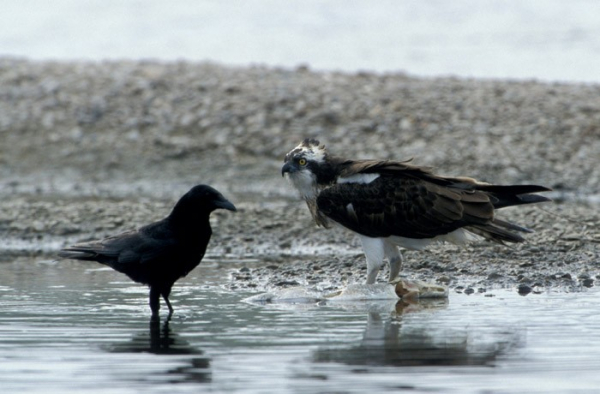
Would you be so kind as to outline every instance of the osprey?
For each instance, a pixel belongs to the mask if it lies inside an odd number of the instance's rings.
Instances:
[[[351,160],[332,156],[318,140],[306,139],[285,156],[282,172],[305,200],[316,224],[327,228],[336,223],[351,230],[360,238],[367,262],[367,284],[373,284],[386,258],[390,266],[389,282],[395,280],[401,270],[402,256],[398,247],[415,250],[420,250],[435,242],[444,241],[460,245],[481,238],[500,244],[525,241],[517,232],[533,232],[528,229],[497,218],[494,211],[504,207],[550,201],[545,197],[533,194],[552,190],[543,186],[531,185],[493,185],[465,177],[444,177],[433,174],[430,168],[410,165],[409,161]]]

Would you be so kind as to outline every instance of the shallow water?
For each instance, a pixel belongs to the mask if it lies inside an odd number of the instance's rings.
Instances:
[[[40,392],[49,393],[88,392],[212,392],[300,393],[307,392],[382,392],[406,390],[412,392],[588,392],[600,387],[600,342],[599,291],[595,288],[576,293],[552,292],[521,297],[511,288],[467,295],[451,292],[449,300],[407,304],[391,301],[334,304],[258,305],[240,301],[252,293],[233,293],[222,287],[229,279],[228,268],[235,263],[207,262],[175,287],[171,298],[176,312],[171,322],[150,323],[146,289],[128,281],[124,276],[96,264],[19,258],[0,265],[0,378],[3,392]]]

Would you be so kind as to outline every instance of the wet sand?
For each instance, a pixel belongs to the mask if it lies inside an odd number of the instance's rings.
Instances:
[[[101,237],[138,226],[165,216],[179,196],[197,183],[209,183],[221,191],[239,207],[238,213],[216,212],[213,218],[214,234],[207,257],[238,262],[231,272],[230,289],[264,289],[299,284],[325,289],[363,281],[366,265],[357,239],[342,229],[327,230],[314,228],[306,208],[279,174],[283,155],[305,137],[318,137],[336,154],[360,158],[405,159],[413,157],[415,164],[433,166],[444,175],[464,175],[495,183],[536,183],[554,188],[553,203],[504,210],[503,217],[536,230],[525,243],[510,248],[482,243],[463,248],[444,244],[423,252],[406,252],[403,276],[449,285],[453,291],[484,291],[494,286],[537,291],[551,289],[571,291],[596,284],[600,274],[600,86],[592,85],[440,78],[420,79],[400,74],[352,74],[313,72],[308,69],[284,70],[258,67],[235,68],[203,63],[114,62],[98,63],[53,63],[0,58],[0,261],[11,261],[22,254],[51,258],[59,247],[78,240]]]

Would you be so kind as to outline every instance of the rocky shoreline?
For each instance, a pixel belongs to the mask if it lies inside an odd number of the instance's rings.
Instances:
[[[232,271],[229,289],[266,289],[299,284],[321,290],[364,281],[365,263],[357,240],[346,231],[315,229],[303,204],[279,175],[283,155],[305,137],[319,137],[335,154],[364,158],[414,159],[416,164],[433,166],[444,175],[465,175],[497,183],[535,183],[553,187],[554,203],[505,210],[504,217],[537,230],[525,243],[508,248],[481,243],[462,248],[443,244],[424,252],[406,252],[405,277],[449,285],[455,292],[482,292],[495,287],[513,287],[524,293],[556,289],[574,291],[593,286],[600,278],[600,85],[546,84],[533,81],[505,81],[446,78],[422,79],[399,74],[353,74],[313,72],[305,68],[287,70],[259,67],[235,68],[203,63],[115,62],[89,63],[54,63],[2,58],[0,66],[0,263],[9,263],[25,255],[37,260],[49,259],[60,246],[77,240],[102,237],[150,222],[167,214],[175,200],[196,183],[210,183],[231,199],[240,210],[236,215],[216,214],[213,220],[214,234],[208,256]]]

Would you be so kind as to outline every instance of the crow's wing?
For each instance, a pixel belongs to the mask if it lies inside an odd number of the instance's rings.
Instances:
[[[81,260],[97,261],[114,267],[135,264],[142,264],[167,257],[178,250],[178,242],[169,229],[159,222],[152,225],[129,231],[97,241],[83,242],[64,249],[58,254],[62,257]]]

